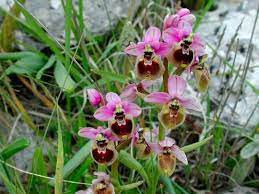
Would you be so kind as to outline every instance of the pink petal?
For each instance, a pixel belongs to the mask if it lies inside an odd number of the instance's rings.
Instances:
[[[177,13],[177,15],[181,16],[180,17],[190,14],[190,10],[186,8],[184,8],[180,9]]]
[[[171,97],[168,93],[162,92],[156,92],[152,93],[148,95],[144,98],[145,101],[151,103],[164,104],[168,103],[171,99]]]
[[[172,148],[172,151],[175,155],[178,160],[182,162],[186,165],[188,164],[188,162],[187,158],[185,154],[178,146],[174,145]]]
[[[170,76],[168,80],[168,86],[169,94],[170,94],[172,98],[176,97],[180,98],[178,97],[182,96],[186,88],[186,82],[182,77],[178,76]]]
[[[145,43],[148,43],[156,41],[158,42],[161,36],[161,32],[159,28],[155,27],[149,27],[145,35],[144,40]]]
[[[162,38],[168,45],[173,46],[177,43],[181,42],[184,39],[188,37],[191,32],[192,29],[191,28],[187,26],[188,27],[174,28],[169,28],[164,31],[163,30],[162,37]]]
[[[137,86],[134,82],[133,84],[130,84],[126,86],[120,95],[120,96],[123,101],[127,100],[125,101],[133,102],[137,97]]]
[[[76,192],[75,194],[93,194],[93,191],[91,187],[86,190],[81,190]]]
[[[153,151],[158,154],[162,153],[163,152],[163,148],[157,143],[152,143],[148,142],[148,144]]]
[[[181,18],[181,22],[183,22],[188,23],[191,27],[193,25],[196,19],[196,18],[193,14],[189,14],[187,15],[186,15]]]
[[[113,114],[114,110],[113,112],[112,109],[107,106],[103,106],[99,108],[99,110],[98,108],[94,114],[94,116],[97,120],[104,121],[108,121],[112,119],[113,118]]]
[[[158,134],[158,128],[156,128],[151,131],[144,131],[144,134],[143,135],[147,143],[157,142]]]
[[[175,144],[175,140],[169,137],[165,137],[165,139],[164,140],[159,142],[160,146],[163,147],[171,147]]]
[[[130,44],[127,48],[125,48],[124,52],[130,55],[137,56],[143,55],[145,48],[145,43],[143,42],[139,42],[138,44],[132,43],[134,44]]]
[[[194,51],[196,56],[201,56],[205,54],[205,44],[200,35],[201,34],[196,33],[193,38],[191,46]]]
[[[195,99],[191,98],[187,99],[181,98],[180,101],[183,106],[187,109],[193,110],[195,111],[199,111],[201,108],[200,104]]]
[[[121,98],[118,96],[119,95],[113,92],[110,92],[106,94],[106,99],[108,103],[112,103],[116,104],[121,103]]]
[[[89,127],[85,127],[85,128],[80,129],[78,133],[79,136],[91,139],[95,139],[97,134],[99,133],[99,130],[98,130],[94,128]]]
[[[163,29],[164,30],[165,30],[171,27],[177,27],[177,25],[180,19],[179,15],[169,15],[171,16],[166,16],[164,20]]]
[[[111,141],[118,141],[121,139],[119,138],[112,133],[111,129],[107,128],[109,129],[107,129],[104,131],[103,132],[103,133],[108,140]]]
[[[101,94],[95,89],[87,89],[88,99],[89,97],[89,102],[90,102],[92,106],[97,106],[102,102],[103,98]]]
[[[152,42],[151,45],[154,50],[155,54],[160,55],[158,56],[163,56],[167,55],[171,48],[167,43],[162,42],[154,42],[153,44]],[[157,45],[156,46],[155,48],[154,43]]]
[[[109,180],[110,178],[110,176],[103,172],[94,172],[93,174],[98,177],[96,178],[100,181],[105,180]]]
[[[140,107],[134,103],[129,102],[125,101],[122,103],[122,107],[124,110],[126,115],[131,115],[133,117],[137,117],[141,114],[141,110],[142,111]]]

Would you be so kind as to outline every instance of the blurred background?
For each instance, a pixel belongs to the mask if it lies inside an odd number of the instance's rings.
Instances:
[[[198,150],[188,154],[189,165],[183,166],[179,165],[171,178],[173,189],[169,192],[162,184],[156,193],[258,193],[259,183],[259,36],[258,12],[259,0],[152,0],[148,1],[140,0],[19,0],[0,0],[0,159],[0,193],[52,193],[53,188],[47,178],[28,175],[28,171],[47,177],[54,177],[57,155],[57,129],[62,128],[64,152],[64,163],[68,165],[64,174],[64,179],[75,181],[90,182],[91,176],[94,166],[87,155],[82,154],[86,141],[77,135],[78,128],[86,126],[97,126],[102,124],[93,119],[94,108],[87,102],[86,89],[98,87],[104,94],[108,91],[120,92],[127,83],[136,80],[133,70],[135,59],[124,55],[123,50],[131,42],[141,40],[146,29],[152,25],[162,28],[164,17],[183,6],[189,8],[196,17],[195,31],[200,33],[206,42],[206,50],[209,56],[208,63],[211,75],[211,83],[207,93],[201,95],[197,90],[191,74],[186,76],[193,89],[189,90],[201,100],[203,108],[201,113],[189,115],[181,129],[170,132],[180,145],[188,145],[214,134],[212,141]],[[153,108],[143,102],[138,101],[143,108],[143,119],[148,127],[157,125],[157,115]],[[72,193],[83,187],[77,184],[65,183],[64,187],[65,193]],[[127,170],[121,168],[121,173],[126,181]],[[144,193],[140,188],[126,193]],[[71,162],[76,154],[80,158]],[[138,174],[133,179],[139,179]]]

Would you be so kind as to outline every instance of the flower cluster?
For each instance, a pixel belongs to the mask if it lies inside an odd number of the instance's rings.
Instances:
[[[199,34],[193,32],[193,25],[195,21],[195,16],[191,14],[188,9],[180,9],[176,14],[165,17],[162,32],[156,27],[150,27],[146,32],[142,42],[130,44],[124,51],[129,55],[136,56],[135,73],[140,82],[128,84],[119,95],[113,92],[108,92],[105,96],[95,89],[87,89],[89,101],[97,109],[94,114],[94,118],[103,122],[107,122],[107,127],[96,127],[98,128],[87,127],[80,129],[78,134],[82,137],[88,138],[93,140],[91,156],[97,164],[111,166],[117,158],[120,144],[128,142],[136,148],[136,159],[148,159],[152,154],[156,154],[158,159],[158,167],[163,174],[170,176],[174,171],[177,159],[183,163],[188,164],[187,158],[185,154],[176,144],[175,140],[170,137],[165,137],[170,130],[175,129],[184,123],[187,111],[199,111],[200,106],[195,97],[186,96],[187,84],[186,80],[180,75],[183,73],[194,73],[198,89],[203,92],[207,90],[210,78],[207,67],[205,65],[206,60],[205,45]],[[140,128],[138,124],[135,124],[135,119],[141,115],[142,109],[135,102],[138,97],[148,103],[157,104],[159,109],[158,117],[159,123],[159,127],[152,130],[148,128]],[[91,187],[84,194],[88,193],[90,189],[92,193],[114,193],[114,189],[111,183],[109,176],[103,173],[97,173],[98,179],[94,181]],[[153,81],[163,77],[163,91],[149,92],[148,88],[152,85]],[[173,72],[169,72],[168,67],[168,63],[176,70]]]

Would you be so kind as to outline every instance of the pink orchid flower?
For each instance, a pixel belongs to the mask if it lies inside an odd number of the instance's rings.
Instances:
[[[115,136],[113,134],[110,129],[106,129],[102,127],[98,127],[97,129],[89,127],[87,127],[80,129],[78,133],[80,135],[79,136],[87,138],[94,140],[92,147],[91,155],[95,162],[99,164],[110,165],[115,161],[118,155],[118,154],[114,146],[113,140],[114,141],[118,141],[119,139]]]
[[[132,133],[134,126],[133,122],[133,118],[138,117],[141,113],[141,108],[137,105],[136,104],[126,100],[127,99],[120,99],[122,98],[115,93],[111,92],[106,95],[107,104],[97,109],[94,115],[95,118],[101,121],[109,121],[109,125],[113,133],[119,137],[119,138],[124,139],[129,138]]]
[[[180,161],[186,165],[188,164],[187,158],[184,152],[176,145],[175,144],[175,140],[171,138],[167,137],[166,136],[164,140],[159,142],[160,143],[149,143],[149,145],[154,152],[158,154],[158,164],[159,168],[165,175],[170,176],[172,175],[175,169],[176,163],[176,158]]]
[[[183,123],[185,119],[185,109],[199,111],[200,107],[197,101],[196,102],[194,98],[185,98],[184,95],[187,86],[186,82],[182,77],[178,76],[170,76],[168,80],[168,93],[164,92],[155,92],[148,95],[144,98],[145,101],[151,103],[155,103],[163,105],[161,112],[159,114],[159,119],[160,121],[166,129],[174,129]]]
[[[95,179],[92,181],[92,185],[88,189],[84,191],[82,190],[75,193],[76,194],[101,194],[99,193],[106,194],[115,194],[114,187],[111,182],[110,176],[103,172],[94,172],[94,176],[95,174],[97,177],[97,179]]]
[[[94,89],[87,89],[88,98],[91,105],[96,107],[97,106],[100,104],[104,104],[104,102],[103,98],[101,94],[98,90]]]
[[[137,127],[134,132],[133,135],[132,140],[135,147],[137,151],[136,154],[136,158],[141,159],[143,160],[148,159],[152,152],[151,153],[151,149],[148,143],[149,142],[153,142],[157,141],[158,137],[158,128],[156,128],[151,131],[147,128],[141,128]]]
[[[193,25],[196,19],[194,15],[190,13],[190,10],[185,8],[181,8],[175,15],[166,16],[164,20],[163,29],[163,30],[167,30],[169,28],[192,28]]]
[[[135,71],[137,75],[138,78],[142,80],[145,79],[149,79],[153,80],[158,78],[162,76],[164,72],[164,67],[162,63],[161,56],[165,56],[168,52],[170,48],[168,47],[167,43],[161,42],[160,43],[161,32],[159,28],[155,27],[150,27],[147,31],[146,33],[143,41],[136,44],[134,43],[130,45],[125,49],[125,53],[138,57],[137,60],[135,67]]]
[[[123,90],[120,96],[122,100],[126,100],[130,102],[132,102],[136,100],[137,96],[143,94],[147,94],[149,93],[148,90],[154,83],[154,80],[142,80],[141,82],[137,83],[132,83],[127,85]]]

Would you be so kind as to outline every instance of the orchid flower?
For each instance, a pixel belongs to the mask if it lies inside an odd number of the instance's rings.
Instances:
[[[142,42],[138,42],[137,44],[134,43],[130,45],[125,49],[125,53],[138,57],[137,60],[135,67],[135,71],[137,75],[137,77],[141,80],[145,79],[149,79],[153,80],[158,78],[162,76],[164,72],[164,67],[162,63],[161,57],[165,56],[168,52],[169,48],[167,44],[163,42],[160,42],[161,32],[157,27],[150,27],[147,31]]]
[[[183,123],[185,119],[185,109],[198,111],[200,107],[198,103],[199,102],[196,102],[194,98],[185,98],[184,95],[187,86],[186,82],[182,77],[178,76],[170,76],[168,80],[168,93],[164,92],[155,92],[148,95],[144,98],[145,101],[151,103],[155,103],[163,105],[161,112],[159,114],[159,119],[163,126],[167,129],[174,129]]]
[[[97,177],[97,179],[95,179],[92,181],[92,185],[88,189],[84,191],[82,190],[75,193],[76,194],[115,194],[114,187],[111,182],[110,176],[103,172],[94,172],[94,176],[95,174]]]
[[[207,55],[202,55],[204,56],[199,57],[199,61],[193,65],[192,66],[196,81],[198,90],[201,92],[203,92],[207,91],[209,85],[210,79],[210,74],[208,69],[206,65],[207,59]]]
[[[157,143],[149,143],[149,145],[154,152],[158,154],[158,166],[159,168],[165,175],[170,176],[172,175],[175,169],[176,163],[176,158],[180,161],[186,165],[188,164],[187,158],[184,152],[176,145],[175,144],[175,140],[171,138],[167,137],[166,136],[164,140]]]
[[[100,92],[95,89],[87,89],[88,98],[91,105],[96,107],[97,106],[100,104],[104,104],[104,101],[102,96]]]
[[[158,133],[158,128],[154,129],[151,131],[147,128],[136,128],[133,135],[133,143],[137,150],[136,157],[136,158],[141,159],[148,159],[151,153],[151,149],[148,143],[149,142],[153,142],[157,141]]]
[[[89,127],[87,127],[80,129],[78,133],[80,135],[79,136],[87,138],[94,140],[94,142],[92,146],[92,152],[91,150],[92,157],[96,163],[108,165],[111,165],[116,159],[118,155],[118,154],[114,146],[113,140],[114,141],[118,141],[119,139],[115,136],[113,134],[109,128],[106,129],[102,127],[97,127],[97,129]]]
[[[170,34],[167,34],[167,36],[164,36],[164,41],[172,45],[171,48],[170,52],[168,52],[167,58],[169,62],[173,64],[177,67],[183,67],[185,68],[189,66],[194,63],[195,59],[205,54],[205,45],[201,37],[198,33],[194,34],[189,35],[191,36],[186,37],[182,30],[178,29],[178,30],[174,31]]]
[[[148,90],[152,84],[154,84],[155,81],[153,80],[142,80],[141,82],[137,83],[133,83],[129,84],[125,87],[120,95],[121,99],[126,100],[130,102],[131,102],[135,101],[138,95],[144,95],[149,93]]]
[[[186,28],[184,29],[192,28],[193,25],[196,19],[194,15],[192,14],[190,14],[190,10],[186,8],[182,8],[174,15],[166,16],[164,20],[163,28],[163,32],[164,31],[170,28]]]
[[[122,98],[115,93],[111,92],[106,95],[107,104],[97,109],[94,115],[95,118],[101,121],[108,121],[111,129],[113,133],[122,139],[126,139],[130,137],[133,131],[134,127],[133,118],[138,117],[141,113],[141,108],[137,105],[125,99],[120,99]]]

